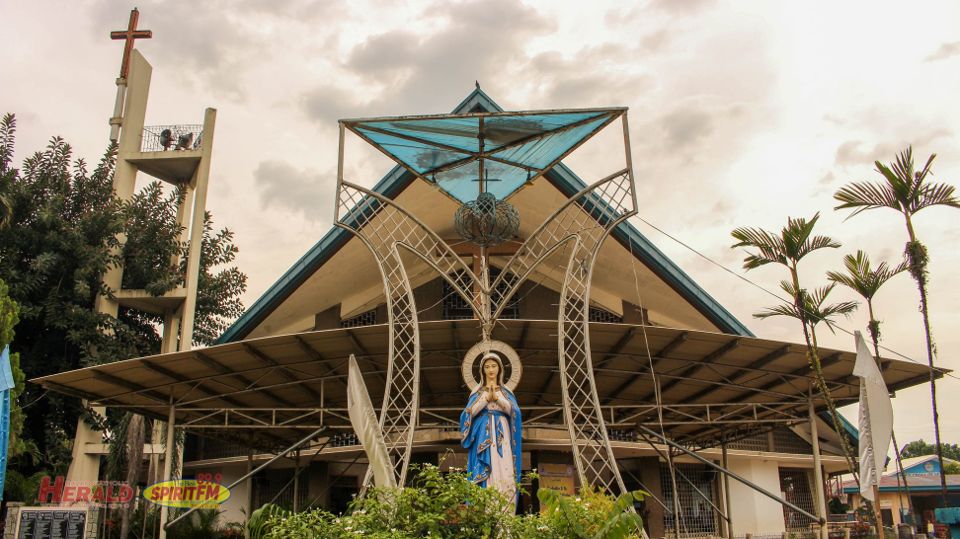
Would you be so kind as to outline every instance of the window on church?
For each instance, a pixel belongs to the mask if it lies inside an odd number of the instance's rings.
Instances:
[[[675,463],[677,496],[676,497],[681,509],[680,529],[683,535],[691,536],[716,535],[718,530],[718,516],[712,505],[718,505],[716,482],[718,473],[704,465],[696,464]],[[669,467],[665,463],[661,463],[660,470],[663,500],[667,508],[664,515],[664,529],[668,535],[675,531],[673,483]]]
[[[442,290],[443,298],[443,320],[473,319],[474,315],[473,310],[469,303],[459,294],[454,289],[446,280],[442,281],[443,286]],[[501,319],[519,319],[519,310],[520,298],[515,294],[509,301],[499,317]],[[491,281],[495,280],[500,274],[501,270],[495,267],[491,267],[490,272],[490,277]],[[497,287],[501,292],[505,292],[508,285],[505,282]],[[497,310],[497,305],[493,305],[493,309]]]
[[[622,323],[624,318],[599,307],[594,307],[590,306],[588,312],[588,320],[591,322],[618,323]]]
[[[810,470],[781,468],[779,472],[780,480],[780,488],[786,500],[810,513],[815,513],[813,497],[811,490]],[[786,530],[806,530],[813,521],[808,517],[784,505],[783,510]]]
[[[356,316],[341,320],[340,324],[342,328],[348,328],[372,325],[376,323],[376,311],[375,309],[356,315]]]

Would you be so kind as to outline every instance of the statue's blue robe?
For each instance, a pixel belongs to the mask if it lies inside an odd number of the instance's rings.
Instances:
[[[485,487],[490,474],[492,451],[498,451],[498,445],[490,437],[489,423],[495,415],[504,415],[499,412],[493,412],[485,408],[475,416],[471,417],[471,409],[483,393],[482,389],[471,394],[465,407],[461,414],[459,426],[462,440],[462,446],[468,450],[467,472],[473,481]],[[521,477],[522,455],[521,449],[522,429],[521,411],[513,393],[502,385],[500,390],[511,405],[512,413],[506,419],[511,428],[509,433],[497,432],[497,436],[509,437],[514,463],[515,479],[518,484]],[[502,450],[498,453],[502,456]]]

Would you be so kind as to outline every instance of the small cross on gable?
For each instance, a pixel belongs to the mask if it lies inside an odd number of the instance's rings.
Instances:
[[[125,43],[120,73],[121,78],[126,79],[128,74],[130,57],[130,54],[134,46],[135,39],[142,38],[152,38],[152,31],[148,30],[137,30],[137,26],[139,15],[139,9],[135,8],[131,11],[127,30],[113,31],[109,34],[112,40],[125,40]]]

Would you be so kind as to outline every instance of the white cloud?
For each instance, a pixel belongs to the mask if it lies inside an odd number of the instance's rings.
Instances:
[[[651,1],[626,9],[613,0],[590,3],[547,0],[386,3],[364,0],[348,3],[326,0],[171,2],[141,1],[141,27],[154,30],[154,38],[137,43],[154,67],[147,122],[196,122],[207,105],[219,110],[210,204],[218,224],[236,230],[241,267],[251,274],[248,306],[329,228],[336,161],[336,118],[448,112],[480,81],[484,90],[508,109],[628,105],[642,216],[713,258],[738,269],[740,254],[728,248],[733,226],[780,227],[787,217],[823,212],[822,230],[843,241],[843,249],[805,261],[804,274],[813,284],[846,253],[862,247],[875,257],[898,258],[905,238],[902,220],[891,212],[870,212],[845,221],[847,214],[833,211],[832,191],[848,181],[874,178],[873,159],[888,161],[909,143],[921,155],[937,152],[936,180],[960,183],[960,155],[954,151],[960,108],[955,106],[958,4],[944,0],[912,11],[895,4],[778,3],[700,0],[695,2]],[[107,32],[125,27],[130,5],[111,0],[80,3],[18,2],[3,9],[8,31],[0,102],[19,117],[18,159],[42,146],[51,134],[63,135],[90,161],[104,149],[121,47]],[[956,210],[924,210],[914,223],[932,252],[931,298],[941,366],[959,369],[960,336],[955,335],[957,293]],[[652,240],[743,321],[763,337],[801,340],[796,328],[781,321],[755,321],[750,315],[771,302],[766,295],[646,228]],[[915,288],[906,278],[881,297],[887,345],[923,361]],[[931,437],[925,387],[898,392],[897,413],[918,418],[899,438]],[[581,149],[589,159],[570,158],[587,178],[616,169],[617,150],[595,145]],[[363,160],[351,180],[370,186],[384,171]],[[960,404],[955,378],[940,381],[943,409]],[[772,289],[781,275],[763,270],[748,277]],[[824,333],[825,344],[850,349],[850,338]],[[944,433],[960,433],[960,419],[944,414]],[[847,326],[864,325],[859,314]]]

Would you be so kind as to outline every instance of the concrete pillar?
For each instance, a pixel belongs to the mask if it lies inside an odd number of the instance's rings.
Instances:
[[[82,416],[77,421],[77,428],[74,440],[71,459],[66,478],[66,482],[78,481],[87,484],[92,484],[97,482],[99,478],[100,460],[100,455],[96,453],[87,453],[87,444],[103,444],[103,433],[95,429],[84,420]],[[99,406],[92,409],[93,413],[105,418],[105,407]]]
[[[757,534],[779,534],[785,531],[784,515],[782,505],[753,489],[737,481],[730,483],[731,513],[736,516],[732,523],[732,534],[738,536],[746,533]],[[781,492],[778,462],[768,461],[759,455],[747,457],[729,457],[729,470],[771,492],[777,493]]]
[[[142,143],[145,114],[153,68],[135,48],[131,55],[121,133],[118,145],[118,153],[113,182],[113,188],[118,198],[125,201],[130,199],[134,192],[138,168],[128,160],[134,153],[139,153]],[[103,295],[97,295],[95,311],[116,317],[118,310],[118,301]],[[111,266],[104,275],[103,283],[115,291],[120,290],[123,272],[123,268],[119,266]],[[119,239],[122,245],[126,239],[122,234]]]
[[[216,109],[208,108],[205,112],[201,149],[201,158],[192,182],[194,199],[193,206],[192,221],[190,227],[190,244],[187,264],[186,281],[187,296],[184,305],[181,323],[180,350],[190,350],[192,346],[192,341],[200,266],[200,254],[202,242],[203,228],[213,143],[216,120]]]

